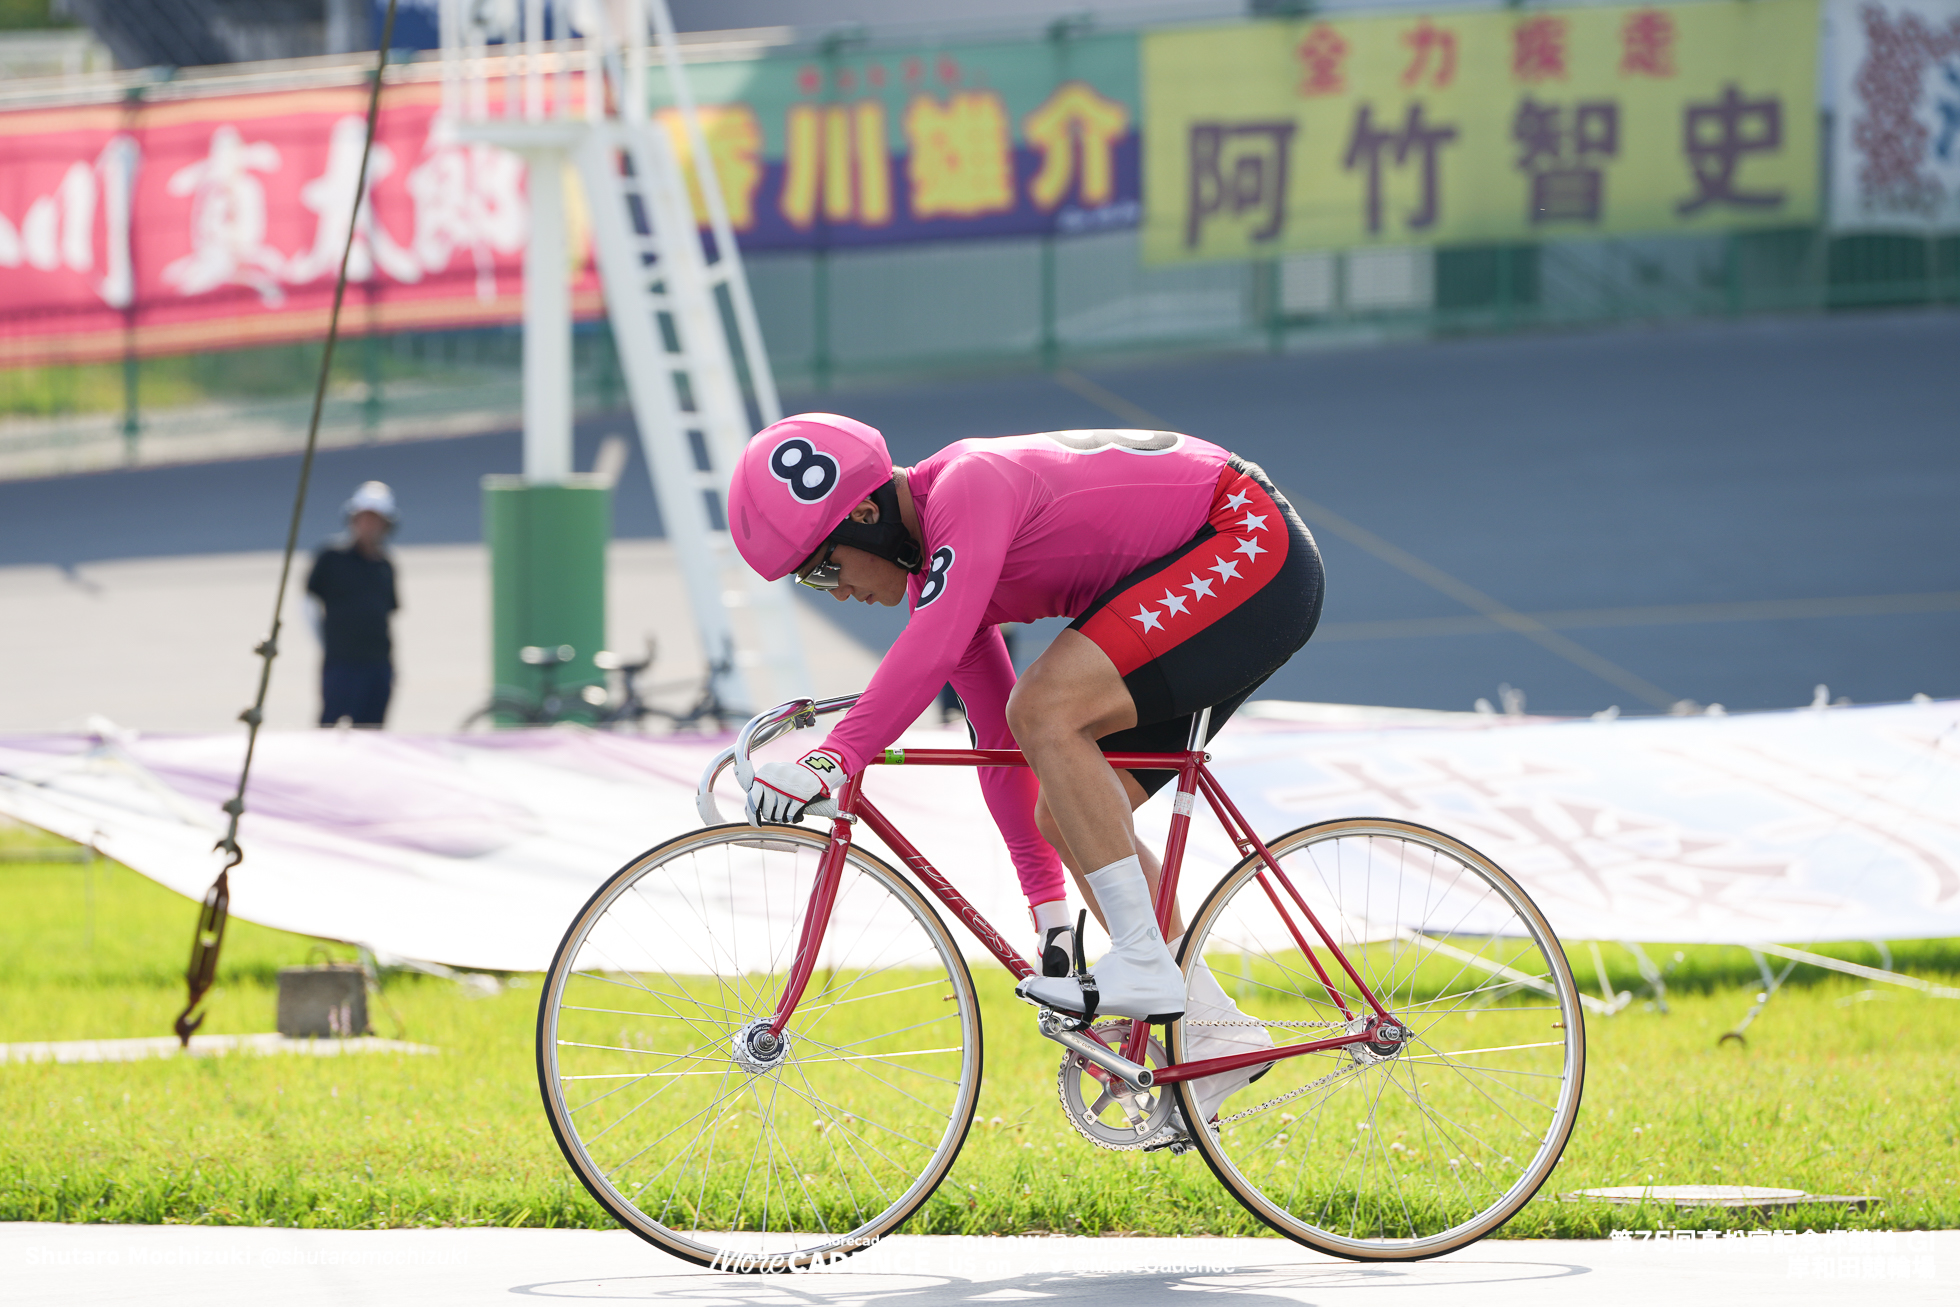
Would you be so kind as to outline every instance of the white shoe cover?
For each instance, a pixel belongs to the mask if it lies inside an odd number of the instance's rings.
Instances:
[[[1194,1023],[1205,1021],[1245,1021],[1245,1015],[1222,989],[1201,957],[1188,969],[1186,982],[1187,1000],[1183,1042],[1188,1062],[1266,1050],[1275,1046],[1269,1032],[1262,1026],[1202,1026]],[[1190,1086],[1199,1122],[1208,1124],[1228,1097],[1246,1087],[1267,1063],[1197,1079]]]
[[[1159,1023],[1177,1019],[1185,1010],[1185,981],[1159,932],[1139,860],[1134,855],[1085,876],[1109,925],[1113,947],[1090,970],[1098,991],[1095,1016],[1119,1016]],[[1035,976],[1020,981],[1016,993],[1060,1012],[1081,1013],[1086,1009],[1080,985],[1074,977],[1051,978]]]

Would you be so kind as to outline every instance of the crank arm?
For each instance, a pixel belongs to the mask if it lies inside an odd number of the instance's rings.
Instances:
[[[1150,1088],[1154,1081],[1154,1072],[1148,1067],[1132,1062],[1110,1049],[1091,1034],[1069,1028],[1067,1018],[1043,1007],[1038,1024],[1039,1033],[1080,1055],[1083,1059],[1118,1077],[1132,1090],[1140,1091]]]

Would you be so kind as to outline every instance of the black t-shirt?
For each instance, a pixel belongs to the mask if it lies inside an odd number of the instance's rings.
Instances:
[[[317,553],[307,584],[308,592],[319,597],[324,607],[323,636],[325,661],[386,664],[392,659],[388,616],[398,607],[392,564],[387,557],[367,558],[349,543],[336,542],[323,546]]]

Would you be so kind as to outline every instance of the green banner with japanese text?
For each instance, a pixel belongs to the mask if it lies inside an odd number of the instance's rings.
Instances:
[[[1264,22],[1148,34],[1142,42],[1145,156],[1144,257],[1150,263],[1270,257],[1284,251],[1383,245],[1500,242],[1615,234],[1671,234],[1814,222],[1820,209],[1816,77],[1819,30],[1817,0],[1715,0],[1709,3]]]

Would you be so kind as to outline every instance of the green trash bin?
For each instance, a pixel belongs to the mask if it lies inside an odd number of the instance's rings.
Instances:
[[[495,698],[535,705],[543,699],[548,673],[561,705],[559,719],[591,721],[599,711],[579,694],[588,685],[605,689],[606,677],[594,664],[593,656],[604,648],[606,628],[606,549],[611,533],[611,490],[604,478],[577,475],[561,483],[533,484],[521,476],[492,475],[482,478],[484,535],[491,552],[492,620],[492,676]],[[555,648],[569,645],[573,652],[570,662],[547,670],[525,662],[521,655],[526,647]],[[522,718],[508,712],[496,714],[499,724],[517,724]]]

